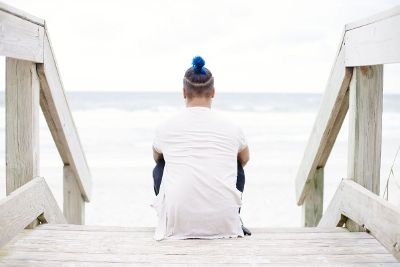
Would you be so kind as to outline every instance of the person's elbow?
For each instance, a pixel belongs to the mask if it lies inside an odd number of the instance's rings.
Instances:
[[[250,155],[249,148],[247,147],[245,148],[241,151],[240,151],[238,155],[238,159],[242,167],[243,167],[248,163],[250,159]]]
[[[158,152],[153,146],[153,157],[156,163],[160,160],[163,159],[163,154]]]

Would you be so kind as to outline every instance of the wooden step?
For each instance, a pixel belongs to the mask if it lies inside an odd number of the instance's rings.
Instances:
[[[272,265],[276,264],[308,266],[312,265],[369,266],[400,266],[396,260],[380,243],[367,233],[349,232],[342,228],[262,228],[252,229],[253,235],[249,237],[234,239],[200,240],[166,240],[159,242],[152,240],[154,228],[140,228],[97,226],[65,225],[55,225],[48,224],[39,226],[33,230],[24,230],[5,246],[0,249],[0,266],[57,266],[62,265],[73,266],[77,265],[92,266],[116,266],[144,264],[178,265],[183,264],[239,265],[246,264],[261,264]]]

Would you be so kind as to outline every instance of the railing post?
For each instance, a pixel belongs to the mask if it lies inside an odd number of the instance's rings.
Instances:
[[[381,143],[382,133],[382,117],[383,95],[383,65],[377,65],[373,66],[355,67],[350,85],[349,104],[349,134],[348,169],[347,176],[356,182],[378,195],[380,190]],[[351,230],[358,231],[362,229],[349,220],[345,225]]]
[[[304,201],[302,208],[302,224],[306,227],[313,227],[317,226],[322,216],[323,208],[323,202],[324,180],[324,168],[322,167],[317,169],[314,178],[311,183],[310,187],[310,191],[308,192],[307,196]]]
[[[39,175],[39,101],[40,87],[36,70],[36,64],[32,62],[10,58],[6,58],[6,191],[7,195],[33,179],[34,177]]]
[[[84,224],[85,216],[85,202],[83,198],[78,184],[76,180],[76,176],[73,170],[69,165],[65,165],[63,169],[63,197],[64,201],[63,204],[63,212],[66,219],[68,223],[73,224]]]

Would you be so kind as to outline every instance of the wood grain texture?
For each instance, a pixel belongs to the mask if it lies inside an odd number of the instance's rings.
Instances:
[[[380,191],[380,177],[381,155],[382,131],[383,88],[383,65],[378,65],[374,66],[354,67],[349,92],[349,126],[348,149],[348,165],[347,178],[351,179],[375,194],[379,195]],[[346,226],[350,231],[364,231],[364,229],[350,219],[347,219]]]
[[[11,58],[6,58],[6,191],[7,195],[39,175],[39,94],[40,88],[35,63]]]
[[[305,266],[322,266],[329,264],[334,266],[352,264],[351,266],[385,266],[385,264],[398,264],[394,257],[388,253],[384,247],[367,233],[357,233],[343,232],[343,229],[331,228],[332,231],[322,232],[317,228],[292,228],[290,232],[284,232],[278,228],[264,228],[252,229],[254,234],[250,237],[234,239],[199,240],[166,240],[159,242],[153,240],[154,228],[130,228],[122,227],[110,228],[106,226],[54,225],[42,225],[33,230],[25,230],[0,250],[0,264],[35,264],[39,262],[44,266],[55,264],[92,266],[93,265],[136,265],[140,264],[165,265],[180,265],[184,264],[207,265],[279,264],[290,266],[296,265]]]
[[[400,261],[400,208],[389,203],[352,180],[347,179],[342,181],[330,205],[318,225],[322,227],[330,227],[337,226],[344,216],[350,219],[369,231],[381,244]]]
[[[41,222],[54,223],[64,223],[66,222],[51,192],[43,178],[36,178],[14,191],[8,196],[0,200],[0,247],[5,244],[34,220],[39,217]]]
[[[76,178],[82,195],[85,201],[89,202],[91,193],[91,175],[79,137],[68,103],[50,42],[46,31],[44,46],[44,64],[38,64],[37,67],[41,88],[40,104],[44,115],[60,155],[65,165],[71,166]]]
[[[6,12],[0,9],[0,55],[8,57],[36,62],[43,62],[43,49],[44,31],[44,27],[38,25]]]
[[[348,165],[347,178],[352,179],[356,182],[379,196],[380,188],[381,145],[382,141],[382,121],[383,99],[383,65],[373,66],[359,67],[355,68],[350,86],[349,128],[348,151]]]
[[[84,263],[77,261],[69,261],[67,264],[63,261],[48,261],[44,263],[40,261],[31,260],[27,261],[23,260],[6,260],[8,266],[19,267],[25,267],[28,262],[29,264],[30,267],[36,267],[59,266],[86,266],[107,267],[112,266],[110,267],[132,266],[132,264],[121,263],[111,262],[102,262],[90,263],[86,262]],[[399,263],[343,263],[339,264],[335,264],[334,266],[347,267],[399,267]],[[215,263],[211,264],[203,263],[193,263],[189,266],[199,267],[197,266],[226,266],[239,267],[248,266],[251,264],[243,264],[229,263],[229,265],[222,263]],[[295,266],[298,267],[308,267],[312,266],[325,267],[332,267],[332,264],[324,263],[313,264],[311,265],[306,263],[304,264],[296,263]],[[256,264],[259,266],[277,266],[277,263],[264,263],[262,264]],[[279,267],[293,267],[293,264],[278,264]],[[168,266],[172,266],[179,267],[188,265],[186,264],[168,264]],[[142,264],[148,266],[153,264]]]
[[[44,227],[40,227],[35,230],[42,230],[47,231],[51,230],[60,231],[81,231],[88,232],[86,231],[107,232],[132,232],[130,231],[139,232],[149,232],[154,233],[154,227],[131,227],[111,226],[103,227],[105,226],[83,225],[59,224],[51,224]],[[251,229],[253,233],[329,233],[348,232],[347,228],[339,227],[330,227],[326,228],[320,227],[310,227],[306,228],[292,227],[270,227],[266,228],[257,228]]]
[[[400,14],[398,13],[396,15],[390,16],[383,19],[372,22],[359,27],[350,29],[346,33],[346,51],[345,62],[346,66],[362,66],[383,64],[400,62]],[[400,11],[398,7],[395,12]]]
[[[324,167],[332,148],[347,111],[348,107],[347,93],[352,73],[352,69],[345,67],[344,60],[344,49],[342,42],[336,58],[323,96],[318,114],[316,119],[299,168],[296,177],[296,197],[298,205],[302,205],[307,194],[310,188],[311,182],[314,177],[317,168]]]
[[[323,208],[323,203],[324,181],[324,168],[319,168],[316,172],[314,178],[311,183],[311,187],[303,204],[302,208],[302,222],[303,226],[308,227],[313,227],[317,226],[322,216]]]
[[[85,224],[85,203],[82,197],[77,180],[73,171],[69,165],[65,165],[63,169],[63,212],[66,219],[70,224]]]

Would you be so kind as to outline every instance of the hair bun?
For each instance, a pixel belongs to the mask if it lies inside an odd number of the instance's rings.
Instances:
[[[200,56],[195,56],[192,61],[193,69],[196,74],[206,74],[206,70],[204,68],[205,63],[204,59]]]

